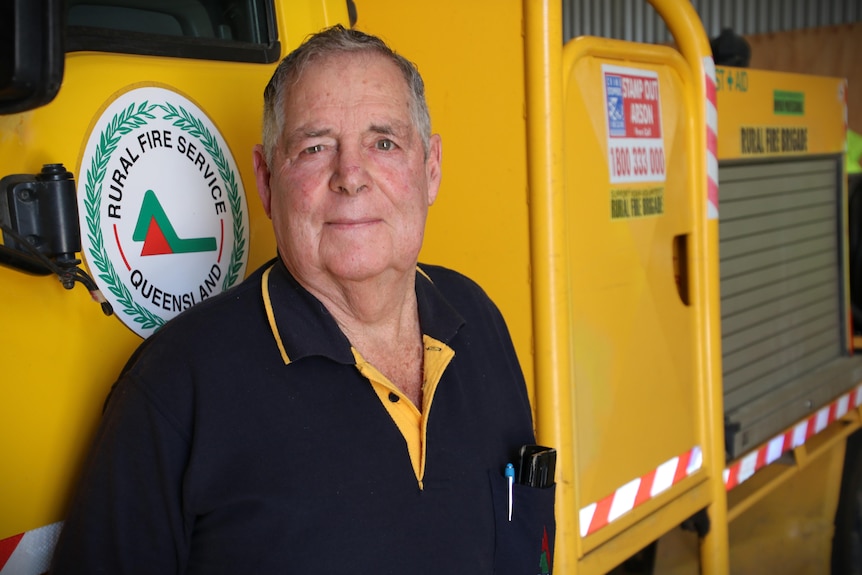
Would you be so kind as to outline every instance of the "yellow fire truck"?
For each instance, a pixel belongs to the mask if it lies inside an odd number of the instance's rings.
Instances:
[[[675,37],[674,47],[581,37],[563,45],[561,3],[548,0],[444,1],[428,5],[388,0],[127,0],[12,0],[0,12],[8,44],[0,68],[0,285],[2,384],[0,423],[0,574],[32,575],[46,571],[65,507],[109,388],[135,346],[179,312],[235,284],[276,252],[268,222],[254,195],[251,148],[259,139],[261,92],[276,63],[308,34],[339,21],[379,35],[416,62],[426,80],[434,129],[444,137],[444,183],[431,215],[422,260],[456,268],[477,280],[502,307],[530,387],[539,441],[558,448],[556,573],[594,574],[635,568],[632,556],[657,573],[857,573],[862,549],[862,442],[859,438],[862,360],[853,356],[844,144],[847,90],[844,80],[714,67],[703,28],[687,0],[650,0]]]

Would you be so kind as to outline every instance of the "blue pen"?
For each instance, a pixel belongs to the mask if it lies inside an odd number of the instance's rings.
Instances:
[[[514,467],[513,463],[507,463],[504,474],[507,479],[508,485],[508,520],[512,521],[513,499]]]

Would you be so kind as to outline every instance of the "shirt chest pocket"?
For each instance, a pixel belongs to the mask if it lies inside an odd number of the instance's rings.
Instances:
[[[494,571],[495,575],[543,575],[552,573],[552,564],[555,529],[554,505],[555,499],[555,486],[544,488],[537,488],[514,483],[510,489],[509,480],[500,471],[492,470],[489,475],[495,518],[495,548]]]

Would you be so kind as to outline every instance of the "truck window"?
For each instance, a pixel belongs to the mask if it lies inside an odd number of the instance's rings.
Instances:
[[[214,60],[268,63],[276,61],[280,53],[274,25],[272,0],[68,0],[66,52],[95,51]]]

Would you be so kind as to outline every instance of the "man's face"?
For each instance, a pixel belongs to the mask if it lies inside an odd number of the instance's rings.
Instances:
[[[284,105],[285,128],[268,170],[257,150],[255,159],[259,192],[268,215],[272,218],[280,254],[297,278],[319,288],[321,281],[333,281],[338,285],[413,270],[420,250],[428,208],[435,200],[440,180],[440,137],[432,136],[426,161],[420,136],[411,122],[408,86],[394,63],[377,54],[340,54],[312,62],[289,89]]]

